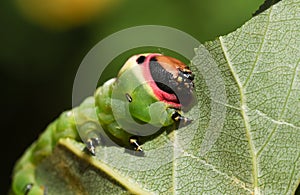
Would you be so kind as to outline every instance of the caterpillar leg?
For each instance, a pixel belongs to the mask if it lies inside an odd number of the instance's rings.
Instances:
[[[174,121],[180,123],[180,125],[185,126],[190,125],[193,120],[183,116],[177,111],[174,111],[171,117]]]
[[[94,98],[88,98],[78,107],[73,110],[74,118],[78,134],[80,135],[81,140],[85,143],[86,147],[86,149],[90,154],[95,156],[96,154],[96,149],[101,143],[102,139],[100,134],[104,131],[98,119],[97,113],[95,110],[95,102]]]
[[[17,172],[14,176],[13,180],[12,187],[14,194],[21,194],[25,195],[36,194],[46,195],[47,193],[46,187],[38,184],[35,178],[35,166],[30,166],[33,164],[28,163]]]
[[[24,190],[24,195],[35,194],[40,194],[47,195],[48,193],[47,194],[47,189],[44,187],[36,186],[32,183],[29,183],[25,185]]]
[[[143,150],[140,144],[139,145],[138,137],[136,136],[132,136],[131,138],[130,136],[129,142],[131,146],[132,146],[135,151],[139,151],[139,152],[143,153]]]
[[[29,183],[25,185],[24,190],[24,195],[28,195],[28,194],[32,188],[34,184],[33,183]]]
[[[100,139],[98,137],[95,137],[87,139],[86,144],[87,149],[90,153],[91,154],[94,156],[95,156],[95,151],[96,147],[100,145]]]

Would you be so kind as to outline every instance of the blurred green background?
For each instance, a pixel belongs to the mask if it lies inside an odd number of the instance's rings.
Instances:
[[[0,49],[0,76],[2,88],[1,99],[2,116],[1,117],[2,147],[1,185],[1,194],[7,194],[11,178],[11,174],[14,163],[46,127],[51,122],[63,111],[71,108],[72,86],[77,69],[85,55],[97,42],[115,32],[131,26],[151,24],[162,25],[177,28],[190,34],[202,42],[215,39],[216,37],[233,31],[247,21],[263,2],[263,0],[189,0],[183,1],[175,0],[153,1],[129,0],[16,0],[12,1],[2,0],[0,4],[0,20],[1,24]]]

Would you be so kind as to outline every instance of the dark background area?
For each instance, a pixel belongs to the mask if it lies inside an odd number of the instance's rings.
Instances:
[[[237,0],[230,0],[226,1],[220,0],[197,0],[181,1],[167,0],[158,2],[133,0],[115,0],[113,5],[107,8],[107,1],[102,0],[104,5],[99,5],[92,0],[81,1],[88,5],[81,5],[75,8],[70,5],[58,14],[55,9],[62,7],[59,0],[45,2],[54,2],[57,6],[48,6],[41,11],[39,0],[3,0],[0,4],[0,22],[1,26],[0,35],[0,70],[1,98],[1,107],[2,157],[0,194],[6,194],[9,188],[13,167],[16,161],[47,126],[50,122],[57,118],[60,113],[72,107],[72,87],[77,69],[85,55],[97,42],[113,33],[128,27],[150,24],[170,26],[188,33],[202,42],[214,39],[218,36],[226,34],[234,30],[250,19],[264,0],[241,1]],[[89,7],[83,12],[84,7]]]

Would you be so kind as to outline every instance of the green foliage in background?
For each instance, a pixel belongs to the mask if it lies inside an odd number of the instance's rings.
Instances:
[[[94,44],[110,34],[128,27],[147,24],[164,25],[176,28],[190,34],[201,41],[212,40],[219,35],[225,34],[235,29],[249,19],[263,1],[264,0],[242,1],[237,0],[221,1],[223,0],[212,1],[208,0],[180,1],[167,0],[159,2],[132,0],[124,0],[114,9],[111,12],[75,29],[70,29],[67,31],[52,31],[28,22],[15,7],[14,2],[8,1],[3,1],[1,8],[1,18],[3,25],[7,27],[2,30],[3,36],[0,37],[1,43],[0,49],[1,69],[13,77],[39,79],[44,76],[53,75],[56,71],[63,70],[65,75],[71,70],[70,76],[73,76],[75,70],[83,56]],[[16,54],[23,54],[17,57]]]
[[[220,136],[211,149],[203,157],[199,153],[199,148],[204,137],[206,127],[209,123],[210,109],[209,104],[216,99],[211,99],[205,81],[201,79],[201,72],[194,73],[200,78],[196,84],[201,112],[198,120],[199,128],[182,128],[172,135],[172,139],[178,143],[185,145],[185,150],[178,154],[170,148],[168,153],[175,156],[174,161],[165,164],[156,169],[150,167],[138,168],[146,165],[139,164],[138,156],[134,161],[124,163],[120,156],[123,148],[105,147],[100,149],[97,157],[90,156],[83,152],[84,145],[73,139],[55,139],[51,146],[47,144],[39,149],[50,147],[51,155],[37,165],[35,172],[37,183],[41,185],[46,185],[50,194],[71,193],[78,192],[88,194],[110,192],[116,194],[132,193],[189,194],[294,194],[300,180],[300,98],[300,57],[299,53],[300,21],[300,0],[284,0],[255,17],[234,32],[205,43],[205,48],[201,46],[195,50],[195,55],[192,66],[201,68],[207,61],[208,56],[212,56],[217,63],[226,87],[227,102],[218,101],[217,103],[226,106],[226,120]],[[145,149],[155,149],[158,143],[163,143],[168,136],[164,133],[158,137],[145,144]],[[115,154],[113,159],[109,159],[112,163],[103,163],[106,153]],[[120,166],[125,163],[136,165],[136,170],[132,171]],[[196,130],[194,139],[189,143],[184,142],[187,135],[193,134]],[[153,159],[154,166],[157,160],[165,158],[158,152],[157,159]],[[35,145],[26,152],[31,153]],[[39,139],[38,144],[44,143]],[[49,134],[50,130],[43,135]],[[59,119],[63,123],[63,119]]]

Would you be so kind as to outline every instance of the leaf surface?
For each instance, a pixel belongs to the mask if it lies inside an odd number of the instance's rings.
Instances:
[[[67,149],[73,155],[72,159],[65,160],[73,165],[77,163],[76,157],[85,162],[75,167],[73,171],[69,171],[70,165],[56,166],[58,155],[51,155],[48,162],[56,162],[46,169],[45,162],[38,166],[39,178],[40,183],[48,181],[47,186],[51,195],[51,186],[56,186],[55,182],[51,184],[43,171],[55,166],[59,170],[64,170],[62,178],[73,189],[90,193],[99,193],[108,190],[119,195],[127,190],[132,193],[181,194],[291,194],[295,192],[300,180],[300,34],[300,0],[286,0],[279,3],[252,19],[236,31],[211,42],[207,43],[195,50],[196,55],[192,61],[192,68],[196,75],[196,86],[198,98],[198,105],[187,114],[195,119],[193,124],[175,131],[163,133],[144,144],[145,157],[140,157],[124,152],[124,148],[112,147],[103,147],[98,150],[96,157],[91,157],[81,152],[84,145],[71,140],[61,140],[58,145],[57,152]],[[92,168],[93,175],[84,174]],[[79,180],[74,181],[74,173]],[[59,192],[59,186],[53,192]]]

